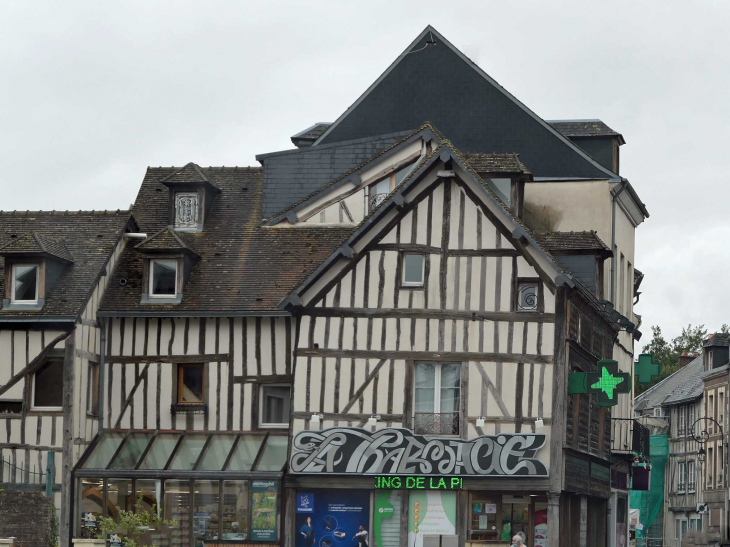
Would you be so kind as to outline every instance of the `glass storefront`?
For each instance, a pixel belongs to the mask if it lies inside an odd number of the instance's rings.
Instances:
[[[286,458],[287,435],[234,434],[134,433],[125,435],[112,432],[103,434],[76,473],[78,489],[76,526],[75,535],[85,537],[97,537],[96,520],[101,516],[118,518],[120,510],[141,510],[155,513],[167,521],[176,521],[175,525],[146,531],[142,541],[162,547],[201,547],[222,542],[277,542],[280,537],[280,511],[281,477]],[[155,472],[156,478],[150,478],[150,470]]]

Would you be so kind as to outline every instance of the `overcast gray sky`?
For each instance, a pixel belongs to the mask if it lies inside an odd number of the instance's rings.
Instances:
[[[730,233],[726,185],[730,131],[728,92],[730,85],[730,1],[610,1],[417,1],[319,2],[247,1],[34,2],[5,0],[0,9],[0,209],[117,209],[132,204],[147,165],[256,165],[254,154],[292,147],[288,137],[317,121],[332,121],[364,91],[429,22],[514,95],[545,119],[600,118],[625,136],[627,143],[621,150],[621,174],[629,178],[652,215],[637,231],[637,268],[647,273],[638,312],[644,316],[644,343],[649,341],[651,324],[660,324],[669,337],[680,333],[682,325],[703,323],[712,330],[729,321],[730,296],[723,289],[730,263],[725,244]]]

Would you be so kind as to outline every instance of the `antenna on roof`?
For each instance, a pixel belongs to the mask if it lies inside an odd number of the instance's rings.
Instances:
[[[435,46],[437,43],[434,38],[431,30],[429,30],[429,34],[430,38],[426,40],[426,44],[423,47],[413,51],[408,52],[407,54],[409,54],[419,52],[423,50],[432,45]]]

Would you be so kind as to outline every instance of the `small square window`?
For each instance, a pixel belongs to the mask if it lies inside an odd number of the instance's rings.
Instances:
[[[38,299],[38,265],[18,264],[12,266],[12,276],[13,276],[11,288],[12,288],[11,301],[14,303],[37,303]]]
[[[424,278],[425,262],[424,255],[411,253],[403,253],[403,273],[402,284],[405,286],[423,286],[424,282]]]
[[[204,372],[204,364],[180,364],[178,367],[178,395],[177,399],[179,404],[201,404],[205,402],[204,387],[205,389]]]
[[[175,228],[197,228],[198,224],[199,197],[197,192],[180,192],[175,194]]]
[[[150,260],[150,282],[149,293],[150,297],[173,297],[176,295],[177,279],[177,260],[171,260]]]
[[[517,305],[518,311],[533,311],[537,310],[538,302],[538,284],[534,282],[524,282],[518,284]]]
[[[261,401],[260,406],[260,427],[288,427],[289,423],[291,398],[291,387],[287,385],[263,385],[261,388],[260,397]]]
[[[22,401],[18,401],[0,400],[0,414],[21,414],[23,406]]]
[[[58,411],[62,410],[63,404],[63,393],[61,387],[63,380],[63,361],[59,360],[55,360],[45,364],[34,374],[32,382],[32,398],[31,405],[33,410],[51,410]]]

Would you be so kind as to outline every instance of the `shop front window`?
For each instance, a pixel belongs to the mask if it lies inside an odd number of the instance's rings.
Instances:
[[[119,518],[119,510],[131,510],[134,504],[132,486],[132,479],[109,479],[107,482],[107,493],[106,514],[116,520]]]
[[[190,482],[186,480],[165,480],[164,508],[165,520],[174,520],[178,522],[176,527],[168,526],[168,535],[171,547],[190,547]]]
[[[215,540],[219,539],[218,534],[220,521],[219,508],[220,510],[219,485],[219,481],[195,481],[194,485],[193,506],[193,530],[196,547],[202,547],[205,541]]]
[[[470,539],[477,540],[496,540],[498,535],[498,524],[497,520],[499,503],[498,498],[477,493],[472,495],[470,520],[471,518],[470,535]]]
[[[221,517],[222,521],[222,540],[244,540],[248,538],[249,502],[249,486],[248,481],[225,481],[223,484],[223,512]]]
[[[508,496],[504,496],[502,506],[502,515],[501,540],[508,541],[518,532],[523,532],[527,536],[529,529],[529,516],[530,500],[526,495],[524,499]]]
[[[81,479],[81,497],[79,507],[79,517],[82,536],[87,537],[94,537],[96,534],[98,520],[103,514],[103,479]]]

